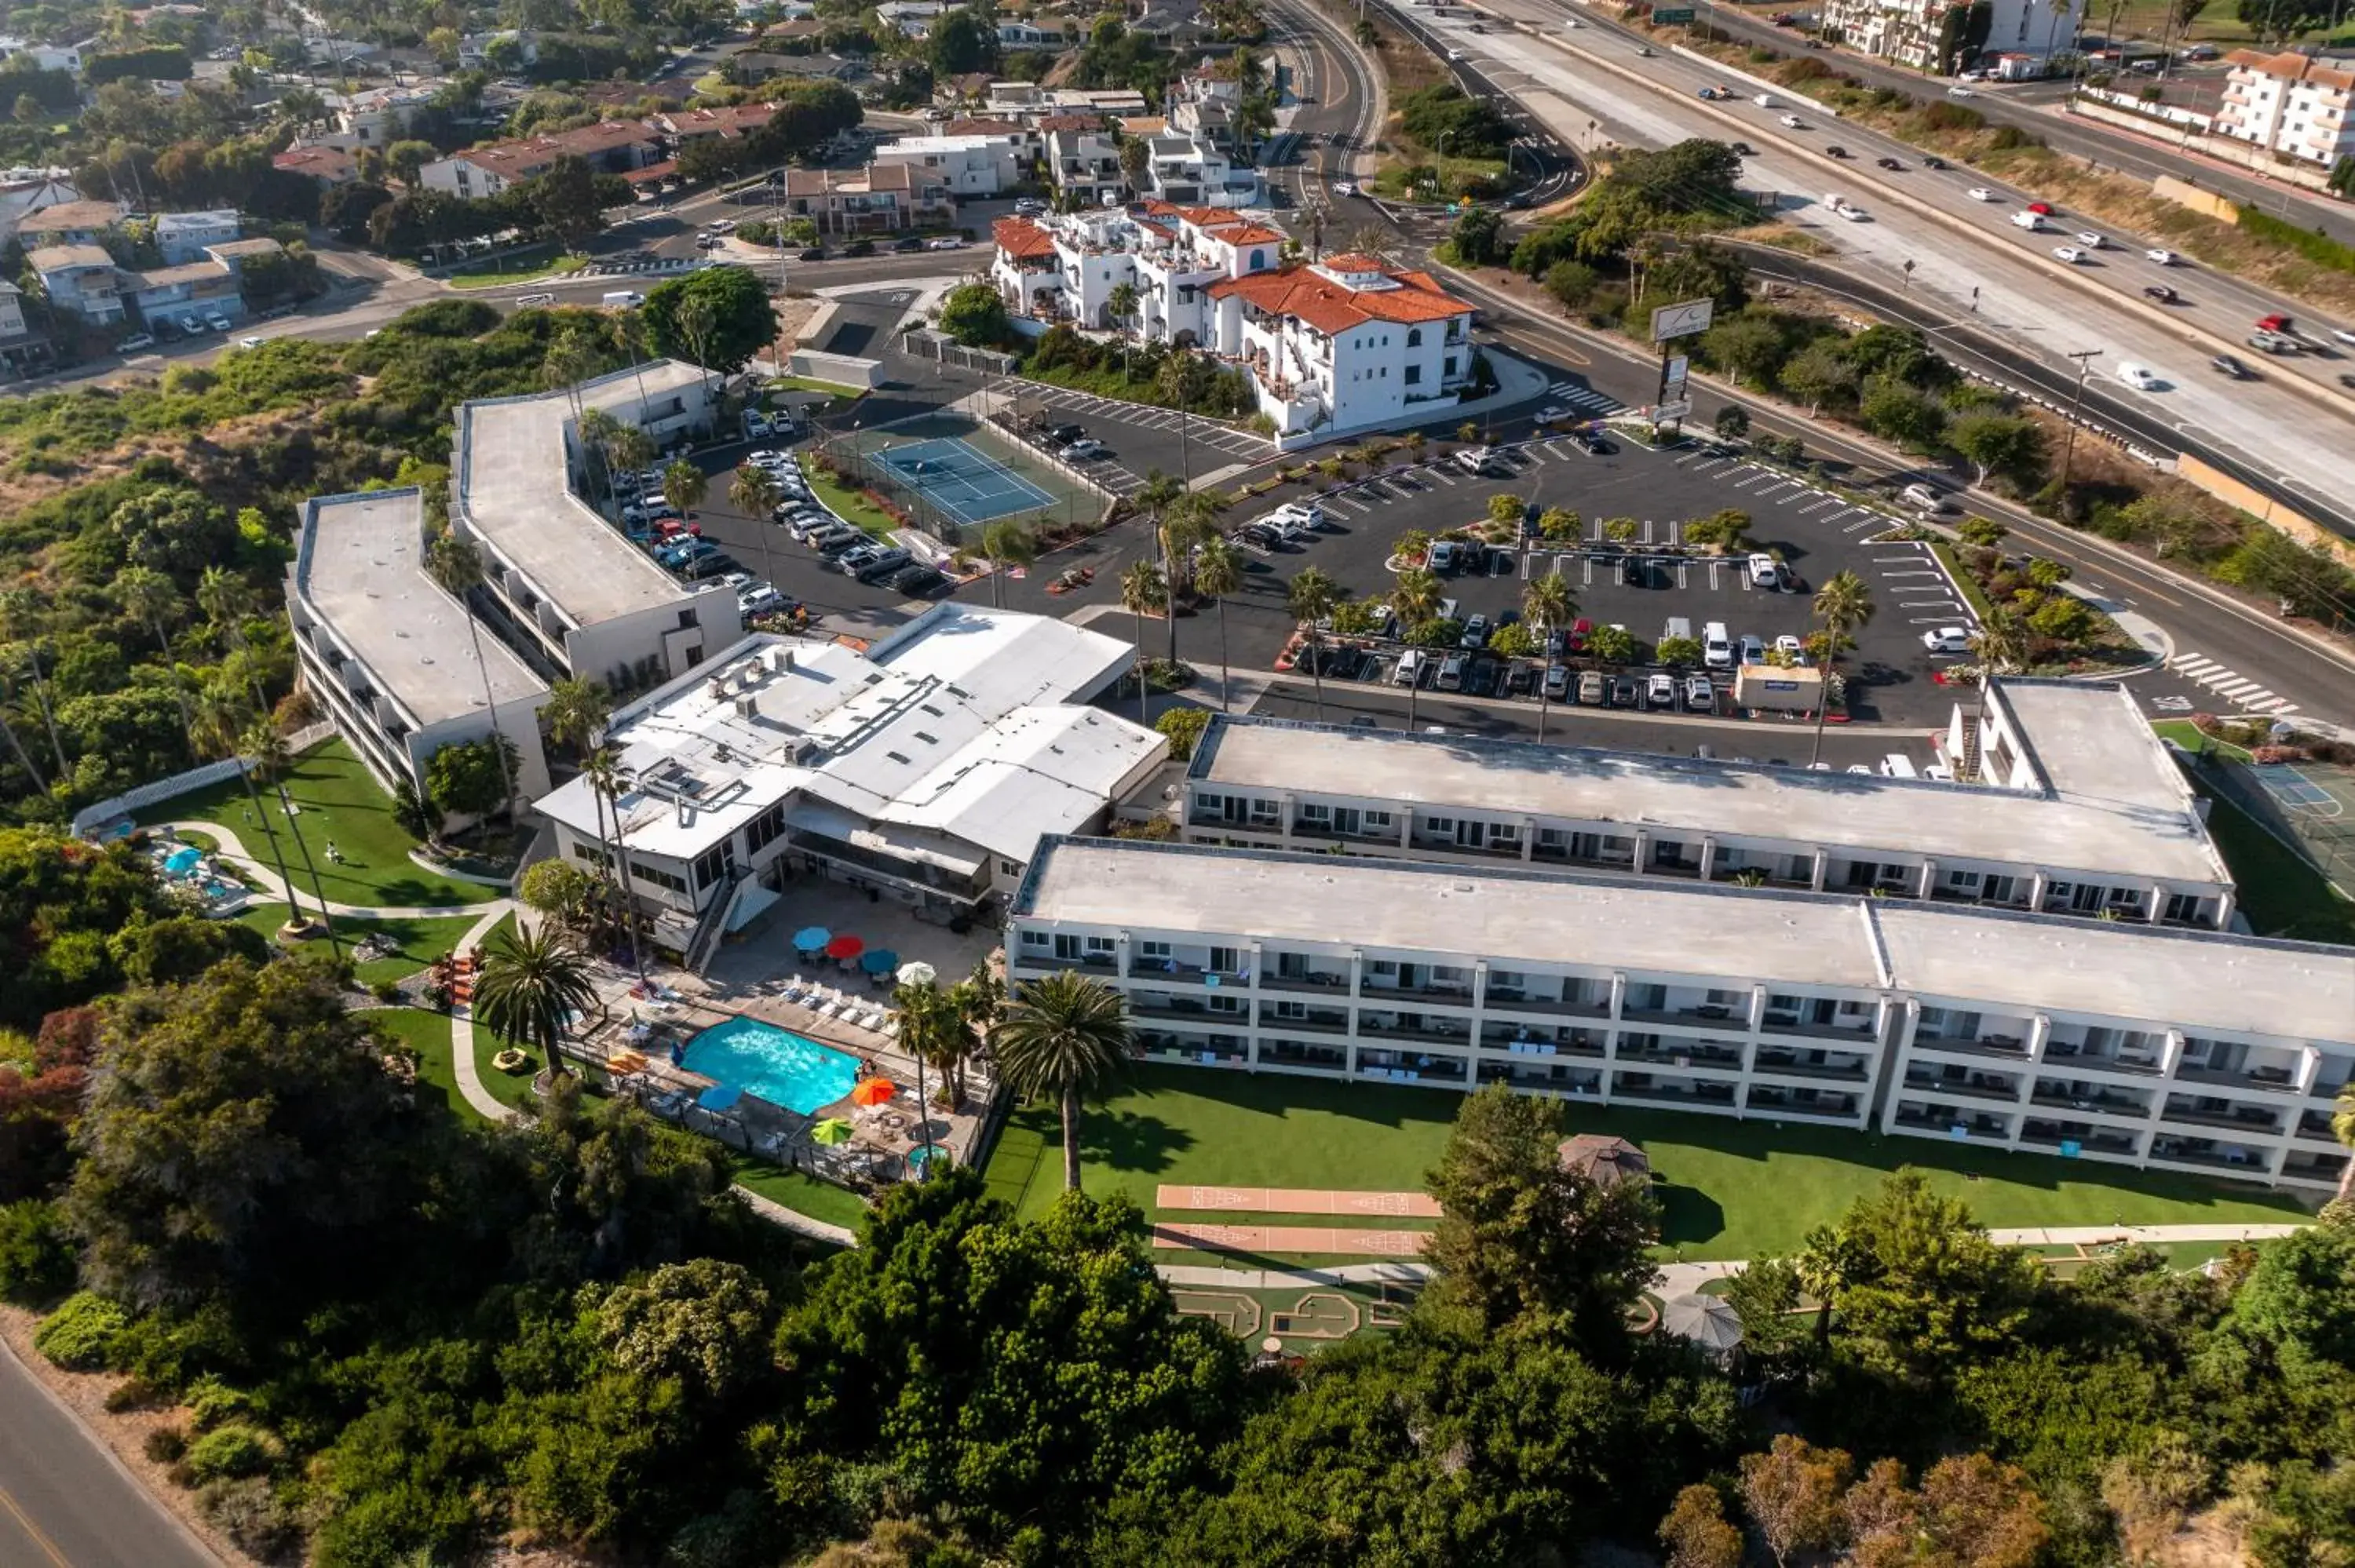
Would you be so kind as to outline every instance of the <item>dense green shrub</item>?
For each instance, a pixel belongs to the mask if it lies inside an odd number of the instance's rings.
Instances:
[[[0,1206],[0,1298],[23,1305],[40,1306],[54,1300],[69,1291],[74,1284],[75,1260],[72,1245],[55,1207],[47,1202],[27,1200]]]
[[[269,1464],[270,1447],[261,1434],[249,1426],[226,1425],[207,1433],[189,1446],[185,1462],[200,1481],[253,1476]]]
[[[69,1298],[43,1321],[35,1338],[36,1349],[58,1365],[75,1371],[97,1371],[107,1366],[117,1342],[126,1327],[128,1318],[120,1306],[87,1290]]]
[[[2266,213],[2251,205],[2243,204],[2239,208],[2238,226],[2246,233],[2289,247],[2310,260],[2336,271],[2355,272],[2355,247]]]

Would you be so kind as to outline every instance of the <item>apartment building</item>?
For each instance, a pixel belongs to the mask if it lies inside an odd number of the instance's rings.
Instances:
[[[1149,156],[1144,175],[1152,198],[1180,206],[1201,205],[1244,207],[1259,205],[1263,196],[1257,169],[1247,163],[1238,164],[1209,138],[1199,134],[1160,134],[1146,138]]]
[[[981,904],[1018,884],[1040,838],[1100,826],[1112,801],[1161,766],[1167,739],[1088,703],[1128,666],[1126,644],[1057,619],[943,602],[862,651],[834,641],[754,635],[613,714],[607,734],[623,778],[616,825],[579,779],[538,802],[567,858],[603,864],[618,835],[634,891],[666,945],[698,963],[721,931],[741,927],[794,873],[834,877],[947,920],[970,919]]]
[[[1015,983],[1068,968],[1097,975],[1124,993],[1149,1056],[1210,1068],[1472,1089],[1497,1082],[1578,1102],[1846,1127],[2320,1189],[2334,1186],[2350,1156],[2328,1134],[2330,1100],[2355,1069],[2355,954],[2342,948],[2105,922],[2057,921],[1978,908],[1792,891],[1740,892],[1705,884],[1136,841],[1047,839],[1009,906],[1006,947]]]
[[[870,167],[907,164],[944,185],[958,198],[996,196],[1024,180],[1032,155],[1025,150],[1026,134],[1018,130],[1009,133],[950,134],[945,132],[900,138],[876,147]]]
[[[1477,864],[1509,863],[1736,887],[1785,888],[2216,929],[2230,928],[2235,893],[2191,791],[2121,686],[2014,680],[1991,688],[1981,786],[1653,754],[1217,715],[1196,750],[1185,779],[1178,831],[1187,842],[1334,852]]]
[[[1044,165],[1056,188],[1074,202],[1088,207],[1118,202],[1127,190],[1125,176],[1120,165],[1117,143],[1095,115],[1055,115],[1039,122],[1046,139]]]
[[[128,299],[141,321],[151,324],[169,323],[186,330],[188,320],[202,323],[215,314],[235,324],[248,314],[236,270],[222,262],[206,258],[186,263],[122,273],[117,282],[123,297]]]
[[[424,568],[425,523],[421,491],[410,488],[312,498],[301,515],[294,559],[287,568],[286,596],[303,687],[388,791],[405,780],[426,799],[426,768],[444,745],[473,743],[496,731],[516,747],[517,792],[531,800],[550,787],[537,716],[549,695],[548,685],[486,626],[468,630],[468,609],[442,588]]]
[[[1348,254],[1215,282],[1209,291],[1216,309],[1216,350],[1249,371],[1262,412],[1273,419],[1279,441],[1325,439],[1437,416],[1473,382],[1472,306],[1447,294],[1428,273],[1392,269],[1375,257]]]
[[[27,247],[97,244],[120,226],[128,215],[124,207],[117,202],[77,199],[44,205],[28,211],[17,223],[16,233]]]
[[[2074,48],[2083,11],[2083,0],[1995,0],[1987,8],[1987,31],[1982,35],[1968,26],[1955,31],[1949,17],[1976,15],[1981,7],[1956,8],[1942,0],[1828,0],[1821,9],[1821,31],[1847,47],[1923,70],[1946,73],[1975,64],[1981,56],[2023,55],[2043,59]]]
[[[664,138],[656,129],[637,121],[609,121],[549,135],[485,144],[422,165],[419,177],[424,187],[471,199],[485,199],[545,173],[564,156],[579,156],[597,172],[628,174],[660,159]]]
[[[1091,330],[1134,330],[1145,340],[1208,346],[1215,340],[1216,318],[1209,291],[1213,283],[1276,267],[1282,259],[1283,234],[1230,209],[1146,202],[1139,207],[997,221],[992,228],[996,248],[991,274],[1013,313],[1035,319],[1071,322]],[[1138,293],[1137,317],[1127,323],[1114,322],[1109,309],[1112,291],[1124,282]]]
[[[2294,51],[2270,55],[2243,48],[2226,55],[2227,83],[2212,122],[2216,132],[2269,150],[2276,154],[2328,168],[2341,156],[2355,154],[2355,116],[2350,116],[2350,101],[2355,101],[2355,59],[2309,57]]]
[[[666,445],[712,423],[712,377],[698,366],[661,359],[549,393],[468,402],[456,410],[452,526],[483,550],[486,598],[528,659],[566,674],[587,676],[617,690],[635,690],[684,673],[742,635],[734,593],[717,582],[682,585],[580,497],[587,461],[577,432],[579,411],[597,408]]]
[[[810,217],[821,235],[855,236],[893,232],[912,228],[949,226],[954,219],[954,196],[948,182],[935,171],[904,163],[875,163],[859,171],[788,168],[782,204],[788,215]]]
[[[126,318],[122,279],[111,254],[96,243],[48,244],[27,249],[26,267],[39,278],[44,293],[53,310],[75,314],[96,326],[118,325]]]

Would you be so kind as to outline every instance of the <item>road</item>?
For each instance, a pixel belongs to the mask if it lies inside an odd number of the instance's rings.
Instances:
[[[57,1403],[7,1348],[0,1345],[0,1563],[14,1568],[221,1568],[220,1561],[194,1538],[122,1468],[74,1416]]]
[[[2235,171],[2219,161],[2169,149],[2153,140],[2136,136],[2094,121],[2069,115],[2054,103],[2033,101],[2021,89],[1998,86],[1978,90],[1971,105],[1991,123],[2014,125],[2035,135],[2054,149],[2148,179],[2169,175],[2271,211],[2284,216],[2347,243],[2355,243],[2355,208],[2295,186]],[[1920,95],[1943,90],[1937,79],[1844,50],[1824,52],[1823,59],[1867,85]],[[1742,42],[1796,55],[1804,48],[1795,33],[1720,5],[1708,9],[1708,24]],[[2030,93],[2046,84],[2028,84]]]
[[[1875,169],[1869,161],[1884,144],[1844,124],[1837,134],[1860,156],[1837,163],[1820,153],[1825,132],[1789,132],[1745,100],[1738,110],[1698,101],[1698,87],[1725,80],[1712,67],[1668,56],[1640,59],[1635,40],[1592,22],[1568,32],[1546,0],[1491,0],[1529,28],[1496,26],[1474,35],[1467,18],[1453,15],[1431,24],[1450,48],[1481,62],[1489,79],[1560,133],[1577,138],[1582,126],[1602,125],[1638,144],[1663,145],[1690,136],[1748,138],[1758,153],[1745,162],[1744,185],[1772,193],[1798,227],[1826,242],[1856,273],[1943,300],[1958,313],[1975,313],[2009,353],[2075,374],[2070,351],[2100,350],[2094,374],[2108,376],[2129,361],[2152,369],[2164,385],[2144,396],[2179,435],[2200,434],[2299,495],[2301,509],[2355,531],[2355,444],[2343,440],[2343,418],[2286,387],[2277,360],[2263,382],[2228,383],[2205,368],[2211,348],[2188,329],[2103,287],[2097,272],[2131,280],[2143,260],[2073,269],[2023,248],[2030,237],[1996,234],[1998,209],[1967,198],[1968,175],[1927,174],[1913,167],[1899,175]],[[2228,296],[2235,286],[2179,268],[2178,285],[2197,310],[2212,290]],[[1870,210],[1867,222],[1834,218],[1817,191],[1842,191]],[[1894,180],[1936,216],[1928,216],[1893,199]],[[1964,219],[1975,209],[1987,215],[1984,229]]]

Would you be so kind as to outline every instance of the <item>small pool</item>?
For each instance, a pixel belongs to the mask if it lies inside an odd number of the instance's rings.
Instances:
[[[856,1082],[858,1058],[762,1021],[739,1017],[701,1032],[690,1040],[683,1055],[686,1068],[806,1116],[849,1095]]]

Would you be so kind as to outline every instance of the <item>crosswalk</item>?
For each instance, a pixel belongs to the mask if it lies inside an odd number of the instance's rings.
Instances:
[[[1573,409],[1600,418],[1622,410],[1625,405],[1593,388],[1571,382],[1565,381],[1552,384],[1548,392],[1550,400],[1566,405]]]
[[[2179,653],[2169,661],[2169,667],[2186,678],[2230,701],[2237,711],[2281,715],[2297,711],[2296,705],[2282,699],[2258,683],[2238,675],[2234,671],[2199,653]]]

